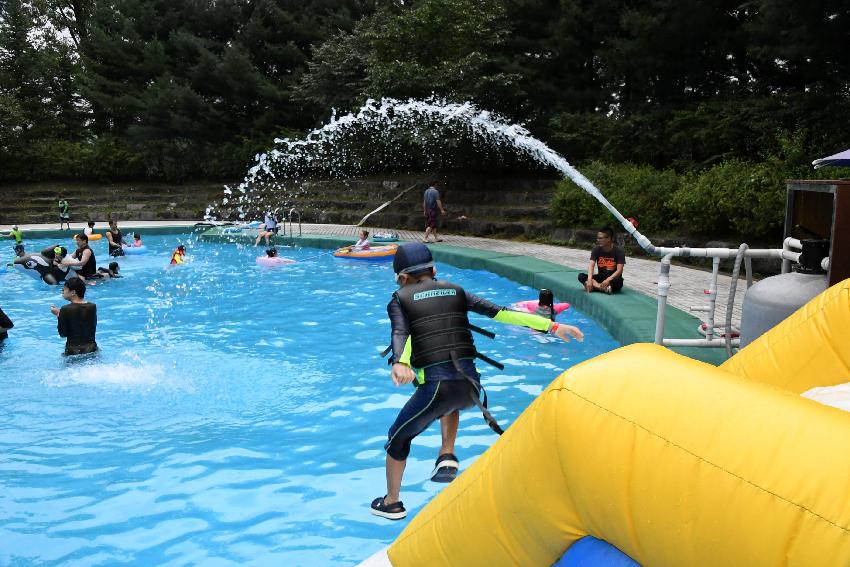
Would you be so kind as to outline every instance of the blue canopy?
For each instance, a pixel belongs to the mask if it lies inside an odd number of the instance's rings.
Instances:
[[[850,149],[844,151],[831,156],[815,160],[812,163],[815,169],[827,166],[839,166],[850,167]]]

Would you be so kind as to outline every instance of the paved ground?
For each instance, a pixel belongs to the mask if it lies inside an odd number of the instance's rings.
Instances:
[[[445,244],[468,247],[529,256],[574,268],[586,269],[589,258],[589,251],[551,245],[446,234],[441,234]],[[668,298],[670,304],[682,310],[704,318],[704,314],[691,311],[692,306],[704,306],[706,302],[704,291],[709,285],[710,272],[674,265],[671,269],[670,277],[671,285]],[[626,285],[651,297],[656,296],[659,263],[655,260],[627,258],[625,274]],[[349,225],[303,224],[301,228],[305,234],[320,234],[350,236],[355,241],[360,228]],[[715,322],[722,323],[725,317],[726,305],[731,277],[720,275],[718,282],[718,295]],[[133,227],[192,226],[197,221],[127,221],[119,224],[125,229]],[[733,313],[733,324],[740,325],[741,307],[746,282],[740,280]],[[421,238],[423,233],[401,230],[397,232],[402,240],[415,240]],[[58,229],[57,224],[21,225],[23,231],[43,229]],[[0,233],[7,234],[10,226],[0,226]],[[388,231],[381,227],[364,227],[373,231]],[[79,223],[72,223],[73,228],[80,230],[85,226]],[[102,230],[106,227],[98,225],[95,230]]]

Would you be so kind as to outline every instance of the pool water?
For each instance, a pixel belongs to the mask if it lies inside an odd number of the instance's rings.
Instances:
[[[369,515],[369,501],[385,492],[383,447],[388,429],[413,388],[394,388],[380,351],[388,344],[390,328],[385,307],[395,287],[390,264],[337,259],[319,249],[280,248],[281,254],[299,262],[271,269],[254,265],[263,248],[197,242],[188,235],[144,236],[149,255],[120,258],[123,278],[90,287],[86,299],[97,303],[99,354],[80,360],[64,359],[50,304],[63,305],[60,288],[0,267],[0,306],[16,324],[0,351],[0,564],[147,565],[353,565],[390,543],[408,522],[392,522]],[[618,346],[611,336],[587,317],[570,309],[558,319],[581,326],[586,342],[566,344],[527,329],[504,326],[474,314],[472,322],[497,332],[496,340],[476,337],[480,351],[505,363],[505,371],[479,364],[495,417],[506,427],[565,368]],[[437,424],[415,439],[401,494],[411,517],[443,486],[427,481],[441,441]],[[536,291],[489,273],[438,265],[439,275],[500,304],[536,297]],[[496,440],[476,409],[462,413],[457,449],[464,468]],[[169,268],[170,251],[179,243],[187,244],[189,264]],[[100,266],[108,263],[105,242],[92,243]],[[27,250],[40,250],[54,241],[29,240]]]

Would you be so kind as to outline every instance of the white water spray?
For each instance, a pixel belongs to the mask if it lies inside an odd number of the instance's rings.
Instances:
[[[643,248],[652,247],[648,240],[637,232],[632,224],[608,201],[597,187],[558,154],[519,125],[510,123],[492,113],[478,109],[471,103],[449,103],[433,101],[383,99],[379,101],[370,100],[356,112],[339,117],[334,116],[329,123],[308,133],[303,139],[275,139],[275,148],[256,157],[256,164],[250,168],[246,177],[235,189],[225,188],[221,204],[234,208],[240,219],[244,219],[252,211],[263,207],[260,187],[284,190],[287,182],[311,167],[333,170],[336,163],[342,163],[349,157],[343,149],[346,138],[366,129],[382,142],[392,145],[394,137],[404,134],[419,142],[426,154],[426,141],[431,142],[433,126],[438,126],[443,130],[465,133],[484,144],[511,148],[541,164],[555,169],[570,179],[605,206]],[[207,211],[208,217],[213,218],[218,208],[210,207]]]

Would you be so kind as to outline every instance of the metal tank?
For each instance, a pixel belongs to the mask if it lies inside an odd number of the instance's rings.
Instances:
[[[822,259],[828,255],[829,240],[802,240],[802,251],[797,271],[767,278],[750,287],[743,300],[740,346],[742,348],[782,321],[829,287],[827,272],[821,266]]]

